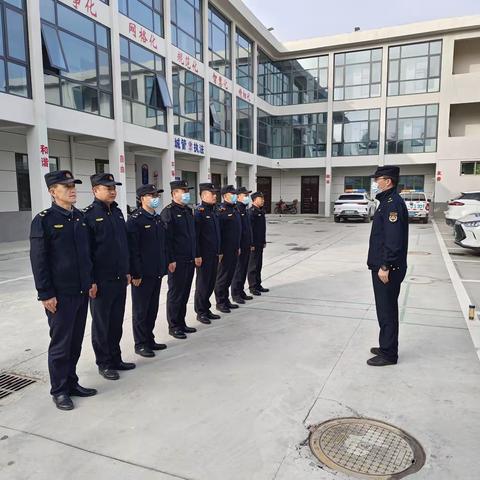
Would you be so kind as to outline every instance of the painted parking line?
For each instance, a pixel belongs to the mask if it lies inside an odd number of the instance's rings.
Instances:
[[[33,275],[27,275],[29,276],[18,277],[13,279],[3,280],[5,281],[0,281],[0,285],[14,282],[27,279],[33,278]]]
[[[478,279],[462,279],[460,280],[464,283],[480,283],[480,280]]]
[[[452,259],[453,262],[457,263],[461,262],[462,263],[480,263],[480,260],[475,260],[457,259]]]

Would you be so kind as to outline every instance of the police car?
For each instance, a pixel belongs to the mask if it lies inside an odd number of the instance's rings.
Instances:
[[[405,202],[407,207],[408,213],[410,219],[417,219],[424,223],[428,223],[430,210],[430,203],[426,195],[423,191],[411,190],[401,190],[400,195]]]
[[[357,219],[361,218],[365,222],[369,222],[375,213],[376,205],[375,201],[372,200],[366,190],[362,189],[353,189],[351,190],[346,190],[344,194],[341,194],[335,202],[334,207],[334,222],[339,223],[343,217],[343,219]]]

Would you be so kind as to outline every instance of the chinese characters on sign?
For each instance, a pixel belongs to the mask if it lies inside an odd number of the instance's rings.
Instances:
[[[41,158],[40,156],[41,162],[41,166],[45,168],[49,168],[49,150],[47,145],[41,144],[40,146],[40,150]]]
[[[200,155],[205,155],[205,148],[204,144],[199,142],[182,137],[174,136],[174,146],[175,150],[178,150],[183,152],[195,154]]]
[[[120,173],[125,173],[125,158],[123,154],[121,154],[120,157]]]
[[[75,9],[83,11],[83,12],[92,17],[95,18],[97,17],[97,11],[94,0],[72,0],[72,5]]]
[[[158,50],[158,44],[156,35],[150,32],[141,26],[133,22],[129,22],[129,36],[134,39],[143,44],[146,45],[155,50]]]
[[[228,91],[229,89],[229,83],[227,79],[218,74],[219,73],[214,72],[212,75],[212,83],[221,88]]]
[[[176,63],[193,72],[198,73],[199,69],[198,68],[198,63],[196,59],[193,59],[188,55],[180,51],[178,51],[176,57]]]
[[[248,91],[240,87],[238,91],[238,96],[242,99],[246,101],[251,102],[253,101],[252,96],[252,94]]]

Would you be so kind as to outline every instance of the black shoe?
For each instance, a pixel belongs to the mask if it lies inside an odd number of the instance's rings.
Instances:
[[[240,297],[233,297],[233,301],[237,303],[238,304],[244,304],[246,303],[244,299]],[[231,306],[230,308],[232,308]]]
[[[150,358],[155,357],[155,354],[148,346],[142,345],[143,346],[135,347],[135,352],[136,354],[146,358]]]
[[[265,293],[270,292],[268,291],[270,290],[265,288],[261,286],[257,288],[258,291],[262,293]]]
[[[109,368],[98,367],[99,374],[108,380],[118,380],[120,377],[117,371],[113,369]]]
[[[148,346],[151,350],[158,351],[167,349],[167,345],[159,343],[154,342],[148,345]]]
[[[178,329],[171,331],[168,333],[173,337],[179,339],[186,339],[187,337],[183,331],[184,330]]]
[[[114,369],[116,370],[125,371],[135,369],[136,367],[135,363],[121,361],[114,365]]]
[[[205,324],[211,324],[211,320],[209,318],[206,314],[201,314],[203,315],[197,315],[197,319],[200,323]]]
[[[207,317],[211,320],[216,320],[221,318],[221,316],[214,314],[210,311],[208,311],[206,315],[207,315]]]
[[[193,333],[197,332],[197,329],[192,327],[184,326],[183,329],[184,333]]]
[[[253,296],[248,295],[244,292],[241,293],[241,298],[244,300],[253,300]]]
[[[382,353],[380,348],[378,347],[372,347],[370,350],[370,352],[374,355],[378,356],[382,356]]]
[[[216,305],[216,309],[221,312],[224,313],[229,313],[231,312],[230,308],[229,308],[225,305]]]
[[[65,394],[60,394],[58,395],[54,395],[53,394],[52,399],[58,409],[66,411],[74,409],[74,405],[69,395]]]
[[[239,308],[239,305],[236,304],[229,301],[227,301],[226,306],[230,309],[235,309]]]
[[[76,386],[71,389],[70,388],[69,396],[88,397],[93,396],[97,394],[98,393],[96,389],[83,387],[77,384]]]
[[[382,356],[375,356],[368,360],[367,359],[367,364],[371,366],[378,366],[378,367],[390,365],[394,365],[398,362],[396,361],[391,361],[387,359]]]
[[[251,289],[250,292],[253,296],[261,296],[261,292],[259,290],[255,289]]]

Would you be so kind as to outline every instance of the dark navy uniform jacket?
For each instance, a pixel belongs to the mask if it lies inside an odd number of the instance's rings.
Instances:
[[[220,225],[221,237],[221,253],[224,254],[227,252],[235,251],[241,248],[241,242],[242,226],[241,217],[236,205],[230,203],[224,202],[217,209],[217,213]]]
[[[159,278],[166,274],[168,265],[167,236],[167,232],[166,227],[162,221],[160,215],[150,213],[142,208],[138,208],[128,219],[127,224],[128,239],[130,254],[130,274],[134,279],[146,277]]]
[[[215,205],[210,205],[203,202],[196,207],[194,214],[196,238],[196,257],[210,257],[220,254],[221,246],[221,237],[219,220],[215,211]]]
[[[253,245],[257,247],[261,246],[264,247],[266,243],[266,223],[265,212],[263,208],[259,208],[254,205],[248,210],[248,212],[252,233]]]
[[[407,264],[408,236],[409,225],[408,224],[408,213],[405,202],[397,192],[395,188],[379,193],[376,197],[380,203],[374,215],[371,233],[370,240],[367,264],[370,270],[378,270],[383,264],[390,269],[406,268]]]
[[[246,205],[240,202],[236,204],[238,211],[240,215],[242,227],[241,242],[241,247],[242,251],[250,248],[253,244],[253,239],[251,226],[248,215]]]
[[[117,203],[113,202],[110,206],[96,198],[92,204],[84,209],[86,221],[89,228],[90,236],[90,244],[94,269],[94,277],[95,283],[110,280],[125,278],[129,271],[129,253],[126,226],[123,214]]]
[[[167,232],[170,258],[169,263],[180,261],[193,261],[196,254],[196,238],[194,220],[192,209],[188,206],[178,204],[174,202],[166,206],[161,213],[161,218],[167,228]]]
[[[82,212],[75,208],[71,211],[66,210],[53,203],[50,208],[37,214],[31,223],[30,244],[30,256],[32,269],[39,300],[47,300],[60,294],[72,295],[85,294],[90,289],[93,282],[92,265],[90,255],[88,230]]]

